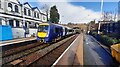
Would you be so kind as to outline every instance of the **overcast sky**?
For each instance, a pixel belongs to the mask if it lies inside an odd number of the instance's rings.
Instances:
[[[98,20],[96,21],[100,20],[100,7],[101,3],[99,2],[102,0],[35,0],[37,1],[33,0],[24,0],[24,2],[29,2],[32,7],[36,7],[36,6],[40,8],[42,8],[45,4],[51,7],[54,5],[56,5],[59,13],[60,13],[60,22],[64,24],[65,23],[70,23],[68,22],[77,23],[87,23],[91,21],[92,20]],[[116,5],[119,0],[104,0],[104,8],[103,8],[104,10],[102,11],[108,11],[106,10],[112,11],[110,10],[115,11],[117,7],[117,5]],[[105,3],[106,2],[112,2],[110,3]]]

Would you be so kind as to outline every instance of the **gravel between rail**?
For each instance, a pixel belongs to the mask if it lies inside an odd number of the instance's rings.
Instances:
[[[32,43],[34,44],[25,45],[27,46],[22,46],[20,47],[7,50],[4,52],[3,51],[1,56],[4,57],[17,53],[28,49],[36,47],[42,44],[40,43]]]
[[[77,36],[72,36],[66,39],[61,42],[59,42],[48,47],[42,50],[36,52],[28,56],[27,56],[20,59],[25,61],[19,64],[20,65],[34,66],[39,65],[50,65],[50,66],[56,61],[54,60],[58,60],[57,59],[64,51],[73,41],[74,40],[76,40],[74,39],[78,36],[76,35]]]
[[[19,66],[20,65],[31,66],[38,65],[39,62],[41,62],[42,59],[40,58],[45,58],[46,57],[47,58],[48,57],[48,59],[52,59],[53,58],[49,58],[49,57],[53,57],[54,60],[52,60],[51,64],[49,61],[49,65],[51,65],[56,59],[57,61],[57,59],[62,53],[73,41],[77,36],[78,35],[74,35],[72,36],[71,36],[60,41],[56,43],[50,45],[46,44],[41,45],[31,49],[27,50],[26,50],[23,52],[21,52],[17,54],[6,57],[3,58],[3,64],[2,62],[3,66],[10,65],[15,65]],[[39,63],[42,64],[43,64],[43,63]]]
[[[30,54],[36,51],[44,48],[50,45],[44,44],[42,45],[40,45],[34,48],[29,49],[24,51],[22,51],[18,53],[12,54],[14,55],[7,56],[2,58],[2,63],[3,65],[10,62],[14,60],[22,57]],[[36,45],[35,43],[34,45]]]

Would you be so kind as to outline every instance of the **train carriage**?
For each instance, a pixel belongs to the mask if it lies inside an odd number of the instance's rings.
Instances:
[[[47,23],[43,23],[39,24],[37,34],[37,41],[44,42],[44,43],[48,43],[54,41],[56,41],[56,39],[60,39],[60,38],[69,36],[73,34],[74,34],[74,30],[73,29],[66,26],[61,26],[63,25],[56,24],[49,22]]]
[[[60,37],[64,36],[63,35],[63,27],[59,25],[51,23],[41,23],[38,28],[37,36],[37,40],[40,41],[45,42],[46,43],[51,42],[57,38]]]

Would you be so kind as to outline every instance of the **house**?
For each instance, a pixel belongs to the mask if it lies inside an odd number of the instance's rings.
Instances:
[[[9,25],[13,28],[12,29],[13,38],[20,38],[24,37],[24,32],[25,32],[23,28],[23,26],[24,26],[29,29],[29,33],[27,37],[31,37],[30,36],[37,33],[37,28],[39,23],[45,22],[47,21],[47,17],[44,13],[40,13],[42,12],[36,7],[31,7],[31,5],[27,2],[26,2],[22,4],[17,0],[0,0],[0,25]]]

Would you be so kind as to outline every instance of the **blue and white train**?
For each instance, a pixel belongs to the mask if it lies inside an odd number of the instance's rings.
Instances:
[[[64,37],[70,35],[74,34],[74,30],[73,29],[66,26],[58,25],[60,24],[48,23],[43,23],[39,24],[39,25],[37,33],[37,41],[44,42],[44,43],[48,43],[54,41],[58,38]]]

